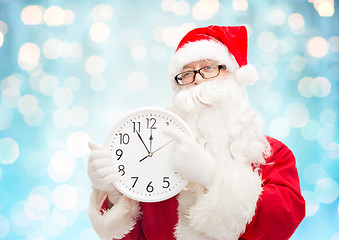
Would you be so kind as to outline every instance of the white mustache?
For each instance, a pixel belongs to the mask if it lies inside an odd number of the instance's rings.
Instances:
[[[227,88],[225,83],[227,80],[227,78],[223,78],[221,79],[217,79],[209,81],[203,82],[198,85],[182,89],[176,96],[174,96],[173,102],[175,106],[183,110],[190,112],[194,112],[203,108],[214,106],[218,104],[223,99],[227,96]]]

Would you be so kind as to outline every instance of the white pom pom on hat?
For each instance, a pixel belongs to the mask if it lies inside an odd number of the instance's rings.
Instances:
[[[184,36],[180,42],[170,62],[169,69],[169,75],[172,86],[174,90],[180,89],[173,78],[182,71],[183,67],[188,63],[200,60],[206,60],[208,59],[217,61],[220,64],[225,64],[228,71],[234,73],[238,81],[245,85],[254,84],[257,79],[257,73],[255,67],[252,65],[247,64],[247,31],[245,26],[218,26],[213,25],[206,27],[193,29]]]
[[[247,64],[236,71],[236,76],[237,80],[244,84],[245,85],[251,85],[255,83],[258,78],[258,75],[256,69],[253,65],[249,64]]]

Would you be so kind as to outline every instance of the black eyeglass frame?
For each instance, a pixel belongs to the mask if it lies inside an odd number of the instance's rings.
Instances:
[[[227,69],[226,65],[222,64],[221,65],[217,65],[218,69],[218,73],[214,76],[206,78],[202,73],[200,73],[201,70],[207,67],[212,66],[214,65],[208,65],[201,68],[197,70],[188,71],[182,72],[176,75],[174,78],[176,80],[177,84],[183,86],[183,85],[187,85],[194,82],[195,80],[196,75],[198,72],[203,79],[208,79],[213,78],[219,75],[220,74],[220,70],[223,69]],[[186,83],[184,84],[180,84],[178,78],[178,76],[185,73],[190,73],[188,72],[192,72],[194,73],[192,82]]]

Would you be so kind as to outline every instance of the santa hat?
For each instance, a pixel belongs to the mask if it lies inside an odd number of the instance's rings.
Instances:
[[[257,73],[254,66],[247,64],[247,31],[245,26],[217,26],[214,25],[206,27],[193,29],[184,36],[180,42],[170,62],[169,72],[171,83],[174,89],[179,89],[174,79],[175,76],[182,71],[183,67],[188,63],[200,60],[206,60],[208,59],[217,61],[220,64],[225,64],[229,72],[235,73],[237,80],[245,85],[254,83],[257,78]]]

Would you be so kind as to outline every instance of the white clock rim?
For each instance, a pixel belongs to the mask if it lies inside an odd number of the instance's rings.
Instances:
[[[169,115],[176,119],[184,128],[185,132],[186,133],[188,137],[194,138],[193,132],[192,131],[184,120],[176,114],[166,109],[160,107],[148,106],[146,107],[141,107],[127,112],[114,123],[109,132],[107,135],[104,147],[106,150],[109,149],[111,137],[116,131],[117,129],[123,122],[128,120],[131,116],[136,114],[140,112],[151,111],[156,111],[164,113]],[[170,196],[166,196],[161,198],[153,199],[145,199],[136,197],[123,190],[118,185],[117,187],[117,182],[112,184],[117,188],[118,191],[122,192],[122,194],[134,200],[141,202],[160,202],[169,199],[173,197],[182,191],[188,183],[188,181],[187,180],[182,178],[184,182],[182,185],[183,187],[179,188],[176,190],[171,192]]]

